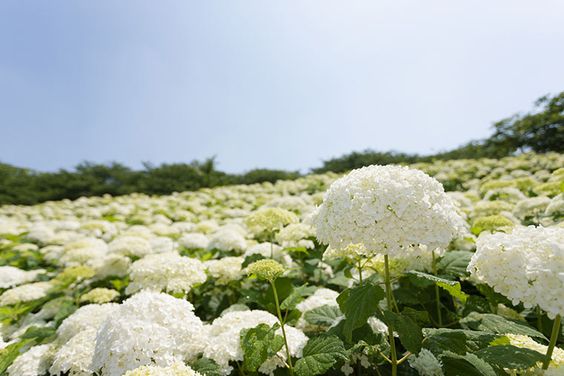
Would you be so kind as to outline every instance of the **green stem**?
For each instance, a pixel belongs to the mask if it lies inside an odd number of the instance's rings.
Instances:
[[[282,334],[283,334],[284,341],[286,352],[289,371],[291,376],[294,376],[292,361],[287,339],[284,322],[282,318],[279,301],[276,287],[274,281],[270,281],[273,291],[278,318],[280,322]]]
[[[558,338],[561,324],[561,316],[557,315],[554,321],[551,336],[550,341],[545,358],[542,367],[543,371],[544,370],[548,369],[548,367],[552,358],[552,354]]]
[[[443,324],[442,319],[442,314],[440,305],[440,292],[439,287],[436,283],[434,284],[435,294],[436,308],[437,312],[438,324],[439,327],[442,327]],[[437,273],[435,254],[433,250],[432,255],[432,267],[433,273],[436,277]]]
[[[363,286],[362,269],[361,261],[359,258],[358,263],[359,278],[359,282],[360,286]]]
[[[392,327],[391,323],[388,323],[388,332],[390,345],[391,359],[392,372],[392,376],[397,376],[397,357],[393,327]],[[384,255],[385,275],[385,280],[386,294],[388,309],[392,309],[393,305],[393,301],[392,290],[390,279],[389,262],[388,255]]]
[[[536,307],[537,324],[537,328],[542,334],[543,330],[542,319],[542,314],[541,310],[539,306]]]

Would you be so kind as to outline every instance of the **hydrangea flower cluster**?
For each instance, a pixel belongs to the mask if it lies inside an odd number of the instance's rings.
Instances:
[[[509,234],[499,232],[492,234],[483,233],[478,239],[476,252],[473,256],[467,269],[477,281],[490,285],[498,292],[512,300],[514,304],[522,303],[528,308],[538,306],[552,318],[558,315],[564,315],[564,299],[562,299],[564,288],[564,228],[555,227],[549,228],[529,226],[531,227],[517,227]]]
[[[457,213],[454,205],[439,182],[420,171],[398,166],[371,166],[355,170],[333,183],[327,192],[322,204],[312,218],[317,231],[317,238],[334,249],[342,249],[353,244],[362,244],[370,254],[385,254],[399,256],[409,248],[418,245],[424,245],[431,249],[447,246],[450,241],[464,230],[463,220]]]

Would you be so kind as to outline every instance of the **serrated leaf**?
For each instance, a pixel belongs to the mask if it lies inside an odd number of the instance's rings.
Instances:
[[[520,370],[531,368],[539,362],[543,361],[545,355],[533,350],[525,348],[521,348],[510,345],[503,345],[501,346],[494,346],[483,349],[475,353],[475,355],[489,363],[502,368],[506,368]]]
[[[495,314],[488,314],[473,312],[460,320],[460,324],[465,328],[500,334],[516,334],[539,338],[546,339],[544,335],[531,327],[522,322],[513,321]]]
[[[367,283],[365,285],[353,288],[349,288],[343,291],[337,298],[340,309],[344,314],[346,318],[344,325],[344,334],[347,341],[351,340],[353,330],[365,324],[368,318],[378,310],[378,302],[384,298],[385,294],[384,290],[380,287]]]
[[[468,294],[464,293],[459,282],[445,279],[433,275],[418,271],[410,271],[408,273],[416,276],[433,282],[448,292],[452,297],[459,299],[464,304],[468,298]]]
[[[308,286],[304,284],[304,285],[294,288],[288,297],[280,304],[280,308],[284,310],[292,310],[296,308],[296,305],[302,301],[304,297],[308,296],[314,293],[317,288],[316,286]]]
[[[337,306],[325,305],[308,311],[304,315],[304,319],[309,323],[313,325],[328,326],[332,326],[343,314]]]
[[[224,376],[220,366],[213,360],[208,358],[201,358],[194,362],[190,365],[193,370],[205,376]]]
[[[422,331],[418,324],[414,320],[407,316],[403,316],[391,311],[383,311],[383,315],[382,319],[388,326],[392,326],[394,330],[399,336],[400,341],[405,348],[412,353],[418,353],[421,349],[421,344],[423,340],[423,336]]]
[[[440,272],[458,277],[464,276],[468,274],[467,270],[466,270],[469,263],[474,252],[464,251],[451,251],[446,253],[437,264],[437,267]]]
[[[279,327],[278,323],[272,326],[272,327],[266,324],[260,324],[254,328],[242,330],[240,335],[241,341],[241,345],[244,355],[244,361],[243,366],[247,371],[254,372],[270,357],[276,354],[282,347],[284,343],[283,337],[275,334],[275,332]]]
[[[303,349],[303,356],[295,363],[295,372],[297,376],[314,376],[323,374],[329,370],[338,360],[346,360],[346,350],[342,341],[336,336],[331,335],[329,336],[322,336],[311,338]]]

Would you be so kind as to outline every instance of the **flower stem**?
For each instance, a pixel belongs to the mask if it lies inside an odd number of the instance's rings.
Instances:
[[[397,376],[397,364],[398,366],[394,335],[394,331],[391,323],[388,323],[388,332],[390,345],[391,359],[392,372],[392,376]],[[386,296],[387,300],[388,309],[392,310],[393,304],[393,300],[391,283],[390,279],[389,262],[388,255],[384,255],[385,277]]]
[[[362,268],[361,262],[360,258],[358,261],[359,280],[360,287],[361,286],[363,286]]]
[[[551,336],[550,341],[545,358],[542,367],[543,371],[544,370],[548,369],[548,367],[552,358],[552,354],[558,338],[561,325],[561,316],[557,315],[554,321]]]
[[[275,302],[278,318],[281,326],[281,330],[283,335],[285,347],[287,358],[287,362],[289,370],[290,375],[292,376],[294,375],[292,361],[289,347],[285,330],[284,322],[281,313],[280,307],[279,300],[276,287],[274,281],[270,281],[273,291]]]
[[[436,308],[437,312],[438,324],[439,327],[442,327],[443,323],[442,320],[442,316],[440,300],[440,292],[439,287],[436,282],[434,285],[435,293]],[[434,250],[432,253],[432,267],[433,273],[436,277],[437,273],[436,260]]]

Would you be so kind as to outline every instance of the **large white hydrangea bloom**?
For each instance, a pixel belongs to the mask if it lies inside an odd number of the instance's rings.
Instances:
[[[152,254],[134,262],[131,266],[130,271],[131,282],[126,289],[126,294],[132,294],[141,290],[147,289],[147,290],[185,293],[190,291],[193,285],[205,282],[207,278],[204,265],[200,260],[188,257],[181,256],[173,251],[168,253]]]
[[[144,291],[133,296],[120,305],[116,313],[107,318],[97,333],[92,367],[93,371],[101,371],[104,376],[121,376],[127,371],[145,365],[153,365],[167,367],[178,361],[188,361],[193,359],[202,351],[208,342],[207,329],[201,321],[193,312],[194,307],[187,301],[175,298],[167,294]]]
[[[477,281],[490,285],[497,292],[511,299],[514,304],[521,302],[528,308],[538,306],[552,318],[559,314],[564,315],[564,259],[564,228],[558,227],[549,228],[529,226],[515,228],[511,234],[501,233],[482,233],[477,241],[477,249],[468,266],[468,270]]]
[[[312,221],[316,228],[318,239],[336,249],[341,249],[352,244],[363,244],[366,249],[374,253],[397,255],[415,245],[425,245],[431,250],[448,245],[451,240],[463,231],[463,220],[457,213],[454,205],[439,182],[421,171],[399,166],[370,166],[355,170],[334,182],[327,191],[323,203],[312,216]]]
[[[38,275],[46,271],[42,269],[26,271],[12,266],[0,266],[0,288],[3,289],[9,288],[29,282],[34,281]]]

